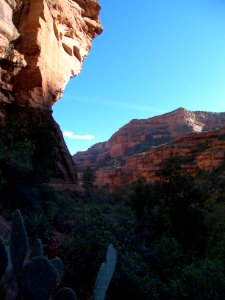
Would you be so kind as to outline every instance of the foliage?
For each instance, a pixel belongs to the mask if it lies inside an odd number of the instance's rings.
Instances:
[[[0,238],[0,280],[1,278],[4,274],[6,270],[8,262],[8,257],[6,249],[3,241],[1,237]]]
[[[51,123],[47,132],[48,122],[44,122],[42,117],[38,127],[34,128],[34,122],[22,114],[18,120],[7,120],[11,124],[7,139],[3,134],[0,138],[0,195],[3,206],[11,209],[22,208],[29,241],[33,246],[30,261],[23,255],[18,255],[17,272],[25,276],[21,281],[22,287],[26,283],[32,268],[26,265],[42,256],[45,261],[44,265],[50,270],[49,263],[58,269],[57,283],[62,272],[62,264],[56,259],[46,262],[41,249],[41,244],[37,237],[46,242],[51,239],[51,228],[57,231],[62,240],[59,246],[59,254],[64,263],[64,275],[61,286],[69,285],[76,290],[80,299],[85,299],[91,296],[94,284],[94,279],[105,256],[105,250],[110,243],[114,244],[118,254],[117,268],[107,292],[108,299],[182,299],[224,299],[225,289],[225,226],[224,169],[195,179],[189,176],[182,176],[180,166],[182,162],[180,158],[173,158],[166,161],[159,172],[160,180],[152,185],[141,178],[130,186],[124,186],[119,190],[107,196],[107,190],[98,190],[94,184],[96,178],[90,169],[83,173],[84,201],[76,200],[76,204],[57,196],[51,191],[39,184],[47,181],[50,175],[55,173],[55,158],[58,154],[57,143],[54,139],[54,129]],[[55,294],[54,299],[74,299],[74,292],[68,288],[64,288]],[[20,251],[20,247],[15,246],[23,243],[23,233],[15,234],[16,243],[11,242],[11,247]],[[27,297],[30,289],[25,287],[23,292]],[[34,275],[31,280],[37,280],[33,286],[39,281]],[[19,226],[12,232],[23,229]]]
[[[182,161],[180,157],[175,156],[168,159],[163,163],[160,169],[157,173],[160,177],[163,182],[171,183],[176,177],[180,177],[181,165],[180,167],[181,161]]]
[[[174,237],[185,248],[192,248],[196,251],[201,251],[206,241],[207,232],[204,220],[204,216],[205,210],[204,205],[205,193],[200,190],[196,185],[192,177],[188,176],[181,176],[179,166],[177,165],[179,160],[174,159],[165,163],[160,172],[160,181],[152,185],[140,180],[133,185],[133,193],[131,199],[131,205],[135,212],[139,224],[147,229],[149,239],[159,238],[164,234]]]
[[[181,292],[184,300],[185,299],[203,300],[210,299],[223,299],[225,292],[224,269],[223,265],[220,261],[216,260],[215,261],[208,259],[204,259],[190,265],[185,268],[182,273],[180,279],[180,285],[183,287]]]
[[[45,216],[43,212],[42,211],[38,212],[39,211],[32,213],[31,212],[25,215],[24,217],[24,221],[27,233],[30,243],[32,243],[38,238],[40,238],[42,240],[46,241],[50,238],[51,234],[51,228],[47,221]]]
[[[96,178],[96,177],[93,171],[90,167],[88,167],[83,171],[82,178],[82,185],[85,189],[88,188],[93,188],[94,186],[94,182]]]
[[[82,182],[82,186],[84,189],[84,199],[87,201],[89,201],[93,199],[93,195],[94,189],[95,188],[94,184],[96,177],[93,170],[89,167],[87,167],[83,172],[81,180]]]
[[[40,266],[40,275],[44,269],[47,265],[43,252],[41,240],[45,242],[49,242],[51,238],[51,228],[57,229],[66,234],[72,233],[72,227],[70,223],[74,222],[71,212],[73,211],[67,201],[60,199],[56,199],[52,192],[44,191],[43,183],[46,183],[52,176],[58,177],[56,162],[60,154],[59,140],[57,138],[55,123],[52,121],[50,112],[45,112],[19,107],[15,109],[14,106],[8,106],[7,116],[5,120],[7,131],[2,130],[0,137],[0,191],[1,205],[3,210],[13,211],[17,209],[12,220],[12,233],[10,243],[10,252],[14,269],[22,294],[29,298],[38,297],[38,291],[34,297],[38,275],[33,274],[29,276],[34,266],[38,268],[38,262],[43,262],[43,270]],[[109,236],[106,240],[103,237],[99,244],[100,254],[96,251],[98,258],[96,262],[93,262],[92,274],[95,276],[98,266],[103,256],[104,249],[112,242]],[[92,200],[98,195],[93,196],[92,191],[97,191],[94,185],[95,175],[87,172],[84,176],[84,185],[87,192],[86,196],[91,195]],[[58,274],[58,279],[61,278],[63,268],[60,260],[55,259],[50,262],[51,267],[57,268]],[[33,286],[33,294],[29,296],[31,290],[27,285],[29,281],[34,281],[29,285]],[[28,242],[32,245],[31,250],[29,250]],[[23,218],[18,208],[22,210],[24,218]],[[107,233],[103,235],[106,237]]]
[[[6,288],[4,284],[0,282],[0,299],[5,299],[6,293]]]
[[[0,190],[3,188],[6,182],[2,175],[2,171],[0,169]]]
[[[36,239],[33,244],[31,250],[29,250],[27,237],[25,228],[20,210],[16,210],[12,219],[12,231],[10,245],[10,252],[13,268],[16,274],[16,281],[19,291],[16,299],[27,300],[49,300],[53,294],[62,277],[63,271],[63,262],[59,257],[50,260],[43,256],[43,246],[40,239]],[[115,268],[116,258],[116,250],[110,245],[107,252],[106,261],[104,264],[105,283],[103,287],[98,285],[98,291],[102,290],[104,295],[108,286]],[[6,250],[1,238],[0,241],[0,246],[1,262],[0,275],[2,276],[5,272],[8,260]],[[64,297],[67,297],[72,300],[77,299],[75,292],[69,288],[63,288],[56,293],[53,299],[60,299]],[[3,284],[0,285],[0,294],[5,296],[5,289]],[[29,256],[27,255],[29,251]]]
[[[59,177],[56,165],[60,150],[58,136],[56,132],[56,128],[49,112],[43,112],[22,107],[15,107],[11,106],[6,108],[8,113],[5,121],[6,125],[2,130],[0,137],[0,196],[4,207],[13,211],[18,208],[21,209],[37,209],[40,204],[40,184],[48,182],[51,176]],[[5,133],[4,128],[8,128]]]
[[[12,227],[10,245],[10,253],[11,259],[13,266],[14,271],[16,274],[16,279],[19,290],[19,294],[18,297],[25,297],[25,299],[40,300],[48,300],[50,296],[54,291],[56,287],[58,277],[57,270],[49,260],[43,256],[43,248],[42,244],[40,240],[35,241],[28,259],[28,249],[29,249],[27,236],[21,213],[19,210],[16,210],[13,215],[12,222]],[[1,267],[5,269],[7,264],[7,257],[6,250],[1,243],[1,256],[3,263]]]
[[[78,203],[71,213],[74,217],[70,221],[70,232],[61,245],[60,252],[65,264],[65,274],[64,283],[72,285],[82,296],[82,291],[90,291],[93,277],[104,255],[101,251],[110,240],[115,245],[118,252],[117,270],[107,293],[108,298],[114,299],[223,299],[225,278],[225,223],[224,219],[225,201],[221,194],[214,198],[208,192],[208,188],[202,188],[197,179],[181,175],[179,166],[181,162],[179,158],[175,158],[166,162],[159,173],[161,179],[153,184],[148,184],[142,177],[136,182],[115,192],[107,197],[105,203],[90,200],[83,203]],[[89,276],[85,276],[88,270]],[[91,260],[94,255],[95,261]]]
[[[133,215],[130,209],[125,207],[118,206],[120,205],[88,203],[80,204],[75,206],[71,215],[72,219],[70,224],[71,228],[71,232],[62,242],[59,250],[59,254],[64,263],[65,269],[65,275],[63,281],[65,285],[71,286],[78,292],[78,296],[83,290],[91,294],[94,286],[94,279],[98,271],[99,267],[105,256],[104,249],[107,249],[109,244],[112,243],[118,251],[118,256],[120,259],[125,247],[130,247],[134,233],[134,220]]]
[[[7,59],[9,58],[12,53],[14,48],[14,44],[11,42],[6,46],[5,51],[4,58]]]

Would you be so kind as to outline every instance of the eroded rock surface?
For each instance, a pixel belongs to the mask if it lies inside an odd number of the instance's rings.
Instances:
[[[156,171],[160,169],[162,162],[172,156],[179,156],[183,158],[185,162],[182,166],[182,170],[186,174],[196,175],[200,170],[205,171],[210,171],[219,167],[224,163],[225,151],[224,133],[225,121],[225,113],[195,112],[188,111],[182,108],[180,108],[170,113],[144,120],[133,120],[118,131],[106,143],[100,143],[95,145],[85,152],[78,152],[74,157],[80,176],[87,166],[91,167],[96,173],[96,185],[101,186],[107,185],[112,189],[120,186],[126,183],[130,183],[136,180],[141,176],[148,181],[153,181],[157,179]]]
[[[23,106],[25,110],[32,109],[32,115],[36,114],[43,117],[43,122],[46,122],[46,114],[42,111],[49,111],[47,119],[52,118],[51,113],[51,106],[61,97],[66,85],[71,77],[78,75],[81,69],[82,63],[90,50],[93,38],[102,32],[102,28],[99,19],[100,6],[97,0],[0,0],[0,125],[2,128],[6,127],[6,120],[10,116],[11,106],[20,107],[17,114],[20,114]],[[76,177],[74,169],[74,164],[69,153],[59,129],[56,123],[54,133],[56,138],[61,138],[60,147],[61,159],[58,163],[63,178],[70,178],[73,182]]]
[[[96,170],[97,179],[96,183],[99,187],[106,185],[112,190],[125,184],[134,182],[141,177],[145,178],[147,182],[153,182],[159,179],[157,172],[161,167],[163,162],[172,157],[179,157],[181,160],[181,173],[184,175],[190,175],[195,176],[200,172],[210,172],[219,168],[224,165],[225,159],[225,128],[216,131],[205,133],[193,133],[180,138],[167,144],[155,147],[146,152],[128,157],[123,165],[117,165],[100,168]]]
[[[1,102],[14,102],[20,105],[50,109],[52,104],[60,98],[64,89],[70,78],[75,76],[80,72],[82,63],[90,50],[93,38],[100,33],[102,30],[98,17],[100,7],[97,1],[91,0],[74,1],[70,0],[4,0],[0,0],[0,40],[1,78],[0,83],[1,91],[6,97],[1,99]]]

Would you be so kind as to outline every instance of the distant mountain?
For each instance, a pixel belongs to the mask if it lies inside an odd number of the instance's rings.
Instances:
[[[74,161],[77,167],[79,176],[87,166],[91,167],[95,172],[97,177],[96,182],[98,186],[108,185],[111,189],[136,180],[141,176],[145,177],[147,181],[153,181],[157,179],[156,173],[163,161],[172,156],[180,156],[184,158],[183,168],[183,172],[194,175],[200,170],[209,171],[220,166],[224,162],[225,146],[224,135],[225,137],[225,112],[217,113],[198,111],[194,112],[186,110],[183,108],[178,108],[177,110],[147,119],[135,120],[131,121],[120,129],[106,142],[96,144],[84,152],[79,152],[73,156]]]

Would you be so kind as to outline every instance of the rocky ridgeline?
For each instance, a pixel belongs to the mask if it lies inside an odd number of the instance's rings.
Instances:
[[[41,119],[44,124],[51,123],[55,128],[52,133],[55,137],[55,140],[60,140],[57,152],[58,176],[65,181],[76,182],[76,174],[73,161],[66,146],[59,128],[52,118],[51,106],[61,97],[65,87],[71,77],[77,76],[81,69],[82,63],[89,52],[91,47],[93,38],[102,32],[102,28],[99,19],[100,6],[97,0],[0,0],[0,133],[4,135],[8,132],[8,125],[7,121],[10,117],[14,119],[17,111],[17,116],[22,115],[24,110],[27,115],[32,115],[33,125],[35,128],[36,121]]]
[[[106,142],[97,144],[84,152],[79,152],[74,155],[74,161],[76,165],[80,176],[85,168],[89,166],[95,170],[97,178],[96,182],[98,186],[103,186],[108,185],[111,189],[136,180],[141,176],[145,177],[147,181],[153,181],[157,179],[156,171],[160,168],[162,162],[172,156],[181,156],[184,162],[182,166],[182,170],[184,174],[188,174],[196,175],[200,170],[209,171],[222,165],[224,161],[225,149],[225,143],[224,139],[225,131],[225,113],[197,112],[188,111],[182,108],[180,108],[172,112],[144,120],[133,120],[124,126],[119,130]]]

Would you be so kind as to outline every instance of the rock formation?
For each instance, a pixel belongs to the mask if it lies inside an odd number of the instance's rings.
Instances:
[[[80,72],[83,61],[90,50],[93,38],[100,34],[102,29],[99,19],[100,6],[97,0],[0,0],[0,120],[1,132],[7,131],[7,120],[10,116],[10,112],[14,110],[14,115],[19,106],[18,114],[21,114],[23,109],[29,110],[31,115],[41,115],[45,123],[47,119],[54,124],[54,132],[56,139],[60,137],[59,156],[61,156],[58,168],[65,180],[75,181],[75,174],[73,162],[57,125],[52,118],[51,106],[61,97],[64,89],[70,78],[76,76]]]
[[[14,103],[21,105],[27,105],[44,109],[50,109],[52,104],[60,98],[69,78],[76,76],[80,71],[82,63],[91,48],[92,39],[102,31],[98,16],[100,7],[97,1],[93,0],[81,0],[77,1],[67,0],[0,0],[1,15],[0,24],[0,36],[1,80],[0,82],[1,92],[6,98],[0,102]]]
[[[180,108],[172,112],[145,120],[133,120],[118,131],[106,143],[100,143],[95,145],[85,152],[79,152],[73,157],[80,174],[88,166],[92,167],[96,173],[96,182],[98,186],[108,185],[111,189],[136,180],[141,176],[148,181],[153,181],[157,179],[156,171],[160,168],[162,162],[172,156],[179,156],[183,158],[182,171],[186,174],[196,175],[200,171],[210,171],[221,166],[224,162],[225,152],[225,113],[193,112]]]

